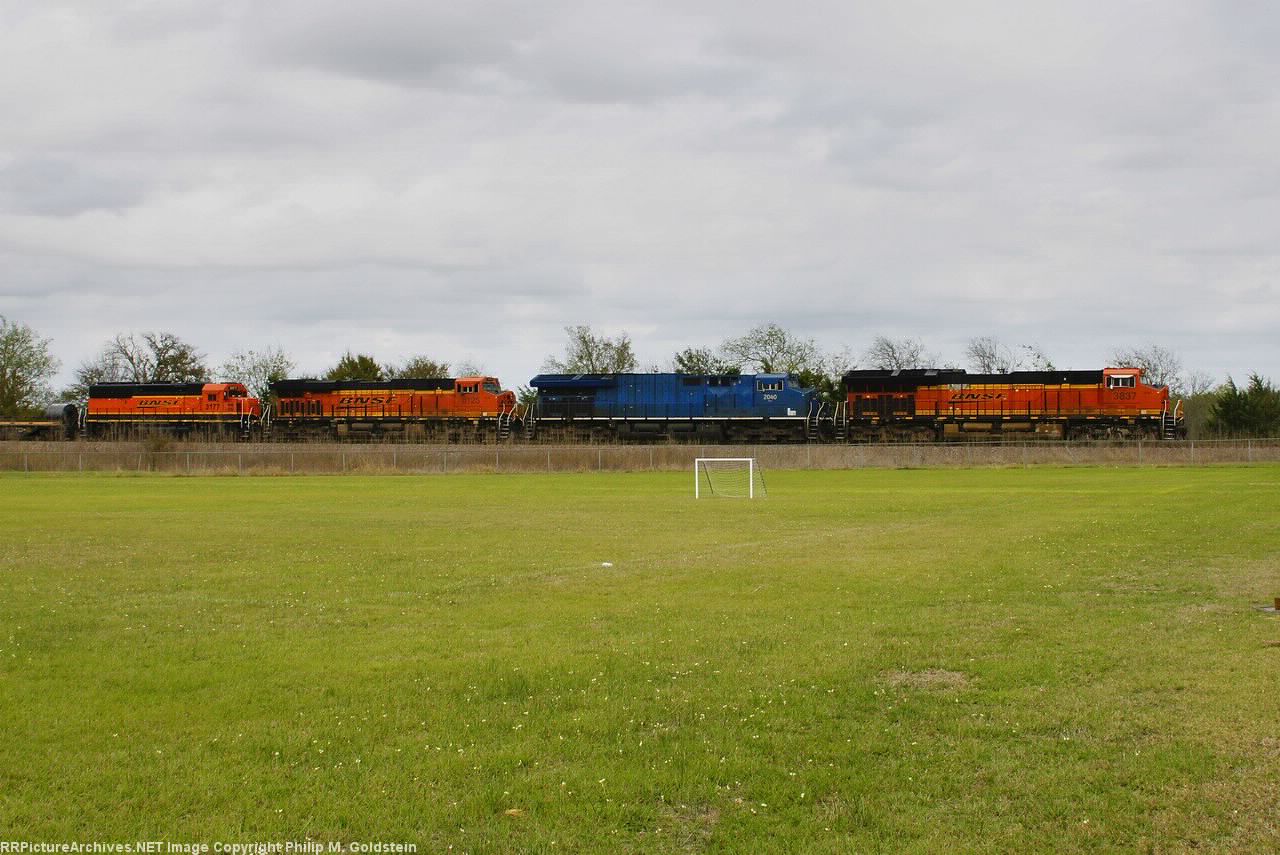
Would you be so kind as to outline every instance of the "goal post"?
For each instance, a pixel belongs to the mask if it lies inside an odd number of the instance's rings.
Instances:
[[[766,493],[762,469],[755,458],[696,458],[694,462],[695,480],[695,498],[710,496],[754,499],[765,497]]]

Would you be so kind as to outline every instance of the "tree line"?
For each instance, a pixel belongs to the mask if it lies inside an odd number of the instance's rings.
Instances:
[[[271,383],[291,376],[298,366],[281,347],[235,351],[221,366],[209,367],[205,353],[170,332],[120,333],[106,342],[98,353],[73,370],[73,383],[56,393],[50,384],[62,365],[51,351],[51,343],[29,326],[0,317],[0,419],[35,418],[49,402],[86,400],[89,386],[104,382],[181,382],[240,381],[265,402],[271,400]],[[713,346],[689,346],[675,352],[665,364],[640,365],[628,333],[606,336],[585,325],[567,326],[564,353],[547,357],[540,369],[545,373],[581,373],[670,372],[701,375],[730,375],[744,373],[786,373],[827,395],[838,395],[841,375],[858,367],[885,370],[963,367],[929,350],[919,338],[878,336],[857,356],[848,347],[831,351],[774,323],[765,323]],[[1114,349],[1108,359],[1110,365],[1142,368],[1148,384],[1170,386],[1173,396],[1184,399],[1191,436],[1280,436],[1280,391],[1257,372],[1241,387],[1230,378],[1218,386],[1203,372],[1185,370],[1176,352],[1152,343],[1146,346]],[[420,354],[399,362],[381,362],[369,354],[347,351],[321,377],[331,380],[381,380],[484,375],[482,367],[466,362],[453,364]],[[974,373],[1005,373],[1022,370],[1056,370],[1053,361],[1038,344],[1008,344],[992,336],[979,336],[967,342],[964,367]]]

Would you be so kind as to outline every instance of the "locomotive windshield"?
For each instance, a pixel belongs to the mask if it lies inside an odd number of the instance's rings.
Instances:
[[[498,394],[502,391],[499,385],[494,379],[486,379],[483,384],[483,391],[494,394]]]

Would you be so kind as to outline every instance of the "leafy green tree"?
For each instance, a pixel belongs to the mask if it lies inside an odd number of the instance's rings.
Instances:
[[[629,336],[624,332],[613,338],[595,334],[588,325],[564,327],[568,338],[564,359],[549,357],[543,365],[543,372],[568,374],[587,373],[609,374],[635,372],[637,363]]]
[[[0,417],[12,419],[23,418],[34,414],[52,397],[49,382],[61,363],[49,353],[49,340],[40,338],[30,326],[11,322],[0,315]]]
[[[267,404],[275,399],[270,384],[280,380],[286,379],[296,366],[292,359],[279,347],[269,347],[261,351],[251,349],[234,352],[220,368],[218,374],[222,380],[243,382],[253,395]]]
[[[741,373],[741,367],[738,363],[719,354],[707,347],[687,347],[674,355],[673,365],[675,373],[694,375],[735,375]]]
[[[1255,373],[1251,375],[1248,385],[1243,389],[1238,388],[1230,378],[1220,390],[1211,408],[1206,426],[1207,430],[1218,435],[1244,437],[1280,436],[1280,391]]]
[[[372,356],[365,354],[357,354],[347,351],[339,360],[325,375],[325,380],[364,380],[375,381],[384,379],[384,373],[383,369]]]
[[[451,378],[449,362],[437,362],[425,356],[420,355],[411,358],[401,365],[390,364],[385,367],[384,374],[387,379],[444,378]]]
[[[796,336],[775,323],[766,323],[753,328],[741,337],[728,339],[722,344],[721,352],[725,358],[733,363],[764,373],[797,373],[820,370],[822,355],[814,341]]]

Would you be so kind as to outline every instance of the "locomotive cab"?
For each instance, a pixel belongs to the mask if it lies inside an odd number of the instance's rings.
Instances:
[[[255,419],[261,417],[262,411],[260,399],[251,397],[246,386],[238,381],[227,383],[210,383],[203,386],[202,393],[206,410],[227,413],[234,411],[237,415],[247,416]]]
[[[1141,384],[1142,368],[1108,368],[1103,371],[1105,388],[1110,392],[1120,395],[1122,400],[1124,390],[1132,390],[1138,388]]]
[[[503,413],[509,412],[514,408],[516,400],[514,392],[503,390],[498,379],[493,377],[474,376],[458,378],[456,382],[456,391],[459,396],[492,396],[496,403],[498,412]],[[491,408],[482,408],[487,411]]]
[[[1154,407],[1158,409],[1168,400],[1169,390],[1167,386],[1157,387],[1146,385],[1143,381],[1143,369],[1136,367],[1122,367],[1103,369],[1102,400],[1109,404],[1132,404],[1136,402],[1142,409]]]

